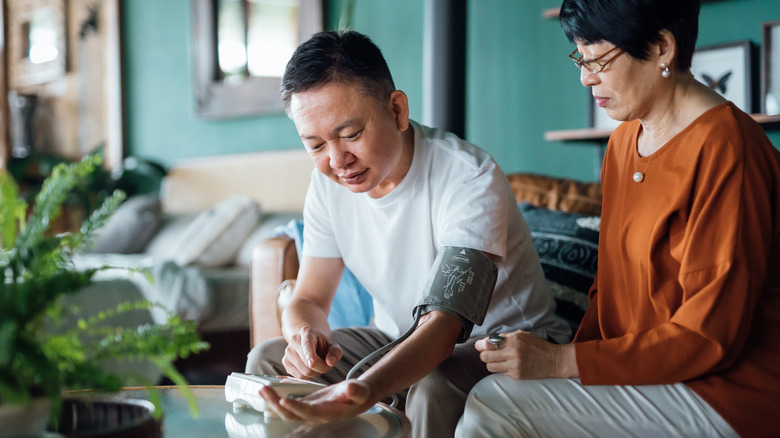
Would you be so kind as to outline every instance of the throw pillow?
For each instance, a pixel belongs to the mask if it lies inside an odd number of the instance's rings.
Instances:
[[[168,259],[174,259],[176,247],[181,240],[182,235],[189,227],[192,222],[198,217],[198,213],[183,213],[167,214],[163,213],[159,229],[145,248],[144,253],[150,256]]]
[[[256,202],[247,196],[241,195],[234,195],[215,205],[209,210],[198,215],[182,234],[181,239],[173,252],[176,262],[182,266],[193,264],[205,267],[220,267],[233,263],[237,253],[244,240],[252,231],[258,223],[260,216],[260,209]]]
[[[161,210],[159,199],[154,195],[140,195],[128,199],[118,208],[101,229],[97,231],[95,240],[90,252],[97,253],[133,254],[142,252],[159,227]]]
[[[597,267],[600,217],[547,209],[522,202],[519,207],[529,227],[542,267],[558,306],[556,313],[565,319],[576,328],[581,320],[587,307],[587,293],[594,280]]]

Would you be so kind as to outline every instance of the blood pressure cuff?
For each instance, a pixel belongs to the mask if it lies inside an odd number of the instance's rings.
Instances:
[[[422,314],[435,310],[447,312],[459,318],[464,326],[457,343],[464,343],[469,337],[474,325],[481,325],[484,320],[497,279],[498,268],[495,264],[484,252],[474,249],[458,247],[446,247],[437,256],[430,271],[427,283],[422,291],[421,296],[414,310],[412,315]]]

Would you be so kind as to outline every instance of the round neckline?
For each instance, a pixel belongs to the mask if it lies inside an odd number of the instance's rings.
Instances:
[[[634,135],[633,142],[634,146],[633,151],[633,158],[639,162],[644,162],[648,161],[653,157],[663,152],[668,149],[670,145],[678,141],[680,137],[687,133],[695,125],[703,119],[724,108],[732,108],[733,104],[729,101],[717,105],[705,111],[672,137],[652,154],[645,156],[639,155],[639,147],[638,140],[639,136],[642,131],[642,124],[637,120],[638,125]]]

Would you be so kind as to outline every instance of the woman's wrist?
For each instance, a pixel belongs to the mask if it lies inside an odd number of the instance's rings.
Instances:
[[[557,350],[556,367],[556,376],[562,378],[574,378],[579,377],[579,374],[576,361],[576,353],[574,344],[567,344],[563,345],[560,345]]]

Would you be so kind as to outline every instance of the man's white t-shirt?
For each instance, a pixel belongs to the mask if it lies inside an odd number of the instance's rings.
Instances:
[[[411,122],[415,135],[413,159],[409,170],[401,183],[390,194],[375,200],[364,193],[354,193],[314,170],[305,202],[303,256],[334,258],[340,257],[374,299],[375,325],[390,337],[398,337],[413,324],[412,314],[438,252],[446,246],[473,248],[497,256],[498,279],[484,323],[473,328],[472,336],[522,329],[562,342],[568,341],[569,328],[554,315],[555,303],[547,287],[530,232],[522,217],[506,177],[490,155],[476,146],[448,133]]]

